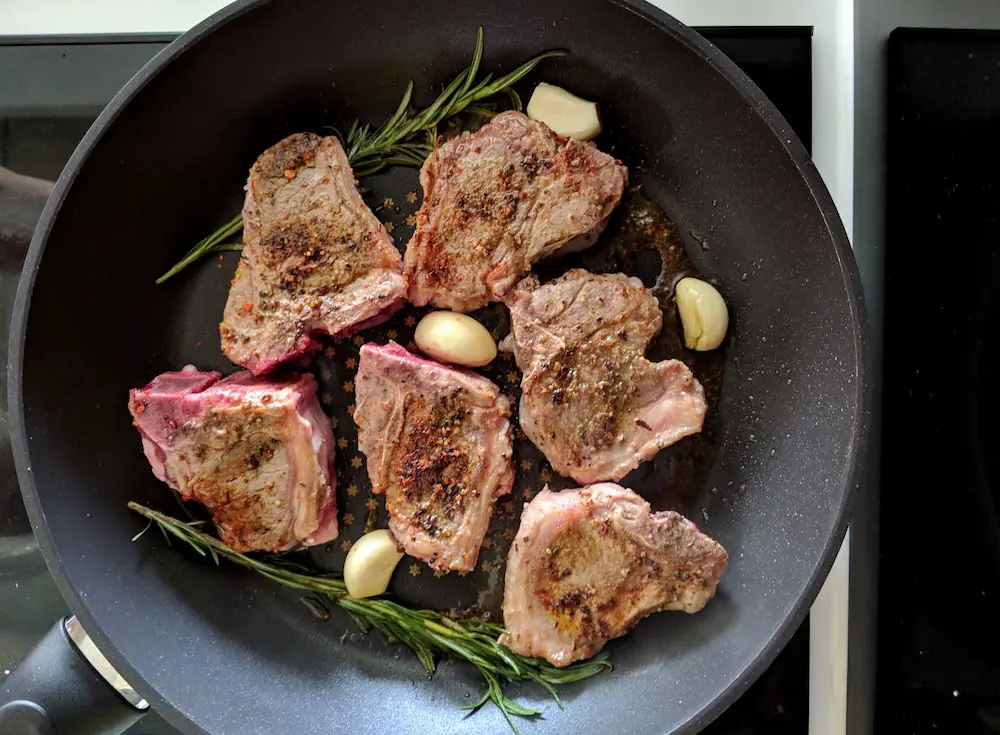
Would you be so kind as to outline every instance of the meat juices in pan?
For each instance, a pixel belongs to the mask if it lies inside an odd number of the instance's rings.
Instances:
[[[222,541],[237,551],[283,551],[294,547],[324,544],[338,536],[333,465],[334,446],[330,424],[317,399],[317,385],[313,376],[254,377],[245,370],[220,380],[220,373],[199,371],[190,366],[181,371],[163,373],[143,388],[130,391],[129,407],[154,474],[185,498],[200,501],[212,514]]]
[[[406,249],[405,272],[409,287],[408,298],[416,306],[428,305],[465,312],[502,300],[515,283],[528,273],[532,264],[549,257],[590,247],[604,228],[627,183],[627,170],[619,161],[588,143],[582,143],[560,136],[520,112],[510,111],[499,114],[476,132],[463,134],[441,144],[426,160],[419,175],[425,198],[416,219],[417,228]]]
[[[256,374],[266,373],[280,364],[317,350],[316,335],[346,336],[386,320],[405,303],[406,285],[401,272],[401,257],[385,229],[361,198],[343,148],[337,138],[297,133],[277,143],[260,156],[250,171],[243,213],[244,223],[243,249],[220,326],[222,349],[229,359]]]
[[[440,571],[473,571],[498,497],[510,492],[514,478],[509,402],[491,381],[467,370],[449,367],[412,354],[393,342],[387,345],[366,344],[361,348],[359,369],[355,382],[358,403],[354,413],[360,450],[367,456],[367,467],[374,494],[385,494],[390,530],[406,552]]]

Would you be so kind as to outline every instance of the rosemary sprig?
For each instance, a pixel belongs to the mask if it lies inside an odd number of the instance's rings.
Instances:
[[[215,252],[232,251],[241,249],[240,243],[234,242],[223,242],[228,238],[240,232],[243,224],[242,215],[238,215],[195,245],[181,260],[165,273],[155,280],[159,285],[200,258]]]
[[[439,124],[462,113],[491,116],[495,111],[494,97],[506,93],[514,109],[522,109],[521,101],[513,86],[545,59],[566,55],[564,51],[556,50],[546,52],[531,59],[504,76],[494,79],[491,73],[476,81],[484,50],[484,31],[480,26],[471,63],[448,84],[430,106],[418,111],[412,107],[413,82],[409,82],[396,111],[376,130],[356,119],[345,136],[331,127],[344,145],[347,157],[357,178],[368,176],[397,165],[419,167],[433,150]],[[156,280],[159,285],[203,256],[216,252],[241,250],[241,243],[224,241],[242,230],[242,216],[238,215],[196,245],[178,263]]]
[[[479,671],[486,683],[486,690],[478,701],[462,709],[476,710],[490,700],[499,708],[514,732],[519,732],[511,716],[530,717],[541,714],[541,710],[521,705],[504,694],[502,688],[504,681],[532,681],[543,687],[562,709],[563,703],[555,687],[591,677],[612,666],[606,653],[563,668],[554,667],[543,659],[522,656],[499,644],[496,639],[506,630],[501,626],[481,619],[452,619],[436,611],[412,609],[384,598],[351,598],[341,575],[312,571],[281,556],[261,557],[240,554],[198,528],[201,522],[187,523],[134,502],[129,502],[128,507],[157,525],[169,543],[172,538],[181,540],[201,555],[211,557],[218,565],[220,557],[252,570],[281,585],[323,596],[343,608],[366,633],[374,627],[391,641],[401,643],[412,649],[428,674],[434,674],[437,657],[448,654],[472,663]]]
[[[433,149],[438,125],[446,119],[470,110],[478,114],[490,114],[492,109],[475,104],[507,92],[515,109],[521,109],[520,99],[512,87],[545,59],[565,55],[563,51],[550,51],[535,57],[508,74],[494,80],[492,74],[486,74],[480,81],[476,81],[484,50],[484,32],[480,26],[471,63],[450,82],[430,106],[419,112],[413,110],[410,104],[413,90],[412,81],[408,84],[397,110],[377,131],[371,131],[367,125],[353,125],[347,135],[342,137],[349,160],[358,177],[374,174],[390,165],[407,165],[420,166]]]

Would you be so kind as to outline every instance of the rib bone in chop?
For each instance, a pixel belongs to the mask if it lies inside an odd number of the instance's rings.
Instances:
[[[220,329],[224,354],[255,374],[264,374],[277,365],[312,351],[316,346],[315,335],[346,336],[386,319],[405,303],[406,285],[401,272],[401,258],[384,228],[361,199],[341,144],[336,138],[296,133],[264,152],[252,167],[246,189],[242,256],[231,288]]]
[[[368,343],[361,348],[359,370],[356,377],[357,405],[354,416],[359,428],[359,447],[366,456],[373,492],[385,494],[390,529],[407,553],[428,563],[435,570],[473,570],[497,499],[511,490],[514,475],[509,401],[490,380],[469,371],[450,367],[413,355],[395,343],[382,346]]]
[[[637,279],[620,274],[596,275],[577,268],[541,287],[534,277],[525,278],[509,297],[512,331],[505,347],[513,343],[517,363],[523,373],[519,418],[523,431],[548,459],[554,470],[581,483],[619,479],[666,446],[701,430],[706,410],[703,389],[687,367],[677,359],[653,363],[644,358],[646,347],[661,328],[662,316],[656,300]]]
[[[634,492],[614,484],[604,483],[555,493],[546,488],[524,507],[519,530],[509,553],[503,605],[504,622],[508,632],[499,641],[518,654],[542,657],[561,667],[596,654],[608,640],[625,634],[635,623],[652,613],[668,609],[696,613],[714,596],[720,578],[727,566],[727,552],[678,513],[667,511],[650,514],[650,505]]]
[[[202,502],[212,514],[224,542],[238,551],[282,551],[300,545],[309,546],[326,543],[338,536],[333,467],[333,441],[330,423],[316,399],[316,380],[310,375],[255,377],[244,371],[220,380],[220,373],[199,371],[190,365],[181,371],[161,374],[144,388],[130,391],[129,407],[154,474],[186,498]]]
[[[459,311],[469,311],[501,299],[529,271],[532,264],[556,253],[581,249],[593,243],[622,195],[627,182],[627,170],[620,162],[591,145],[556,135],[546,126],[512,110],[499,115],[475,133],[465,133],[439,146],[426,160],[419,175],[425,198],[417,217],[417,227],[405,254],[405,271],[409,286],[409,300],[418,306],[428,304]]]

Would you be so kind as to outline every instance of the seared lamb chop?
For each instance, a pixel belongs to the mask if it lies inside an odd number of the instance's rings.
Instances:
[[[186,498],[202,502],[212,514],[224,542],[238,551],[282,551],[299,545],[308,546],[326,543],[338,536],[331,426],[316,397],[317,385],[312,375],[258,378],[243,370],[222,380],[218,372],[200,372],[190,365],[179,372],[165,372],[143,388],[130,391],[129,407],[142,439],[143,448],[155,475]]]
[[[519,421],[526,435],[546,455],[554,470],[581,483],[619,479],[666,446],[701,430],[706,410],[703,389],[687,367],[676,359],[651,364],[644,355],[648,343],[661,329],[662,315],[656,301],[638,279],[619,274],[595,275],[577,268],[541,287],[534,277],[525,278],[509,297],[512,330],[505,347],[512,341],[518,366],[523,372]]]
[[[428,563],[434,570],[473,570],[497,499],[511,490],[514,475],[509,402],[492,382],[470,371],[448,367],[414,355],[395,343],[382,346],[367,343],[360,350],[360,366],[356,377],[357,405],[354,416],[359,428],[359,447],[366,456],[373,492],[385,494],[391,531],[407,553]]]
[[[530,270],[531,264],[556,253],[582,249],[593,244],[622,195],[627,182],[627,170],[620,162],[589,144],[558,136],[546,126],[512,110],[499,115],[475,133],[465,133],[439,146],[426,160],[419,175],[425,198],[417,217],[417,228],[406,249],[405,271],[409,286],[409,300],[418,306],[428,304],[457,311],[469,311],[502,299],[512,286]]]
[[[246,189],[242,256],[231,288],[220,329],[224,354],[257,375],[267,372],[277,365],[312,351],[317,345],[315,335],[346,336],[386,319],[405,303],[406,285],[401,272],[401,259],[385,229],[365,205],[357,189],[353,174],[338,138],[295,133],[264,152],[251,169]]]
[[[608,640],[625,634],[635,623],[652,613],[669,609],[697,613],[712,597],[727,566],[727,552],[678,513],[667,511],[650,514],[650,505],[634,492],[609,482],[555,493],[546,488],[524,507],[519,530],[509,553],[503,605],[504,622],[508,632],[499,641],[518,654],[543,657],[561,667],[596,654]]]

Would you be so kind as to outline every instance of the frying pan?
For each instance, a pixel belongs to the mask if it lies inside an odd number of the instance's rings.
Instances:
[[[350,620],[316,621],[291,594],[229,565],[219,569],[150,536],[131,542],[143,522],[125,509],[129,499],[171,510],[169,492],[151,476],[125,410],[126,390],[187,363],[232,370],[218,351],[217,327],[235,260],[205,262],[159,287],[152,283],[195,241],[238,210],[247,169],[261,150],[293,131],[386,117],[409,80],[427,93],[466,65],[477,25],[486,28],[486,65],[508,69],[542,50],[565,47],[571,55],[538,68],[523,89],[542,79],[601,102],[606,131],[597,142],[629,164],[631,177],[676,220],[699,269],[719,282],[734,315],[727,367],[717,408],[722,445],[702,484],[695,521],[729,550],[731,563],[716,598],[700,614],[659,613],[608,646],[615,671],[564,689],[564,711],[533,686],[511,687],[511,694],[545,711],[525,732],[696,732],[736,699],[776,655],[804,617],[843,537],[868,423],[867,335],[859,277],[835,207],[801,144],[759,90],[710,44],[669,16],[636,0],[515,0],[486,4],[469,0],[350,2],[244,0],[230,6],[175,41],[135,77],[99,117],[60,177],[32,242],[18,296],[11,346],[10,400],[20,483],[46,561],[79,622],[118,671],[167,719],[186,732],[251,735],[279,732],[500,732],[507,726],[493,707],[468,717],[457,710],[481,692],[472,668],[447,660],[429,680],[407,649],[352,632]],[[28,698],[62,717],[61,732],[109,732],[126,720],[77,712],[84,676],[60,629],[6,682],[0,702]],[[370,186],[399,196],[416,186],[413,170],[397,170]],[[428,574],[409,585],[415,602],[433,605],[437,589]],[[78,668],[73,685],[49,670],[60,656]],[[55,704],[42,684],[64,687]]]

